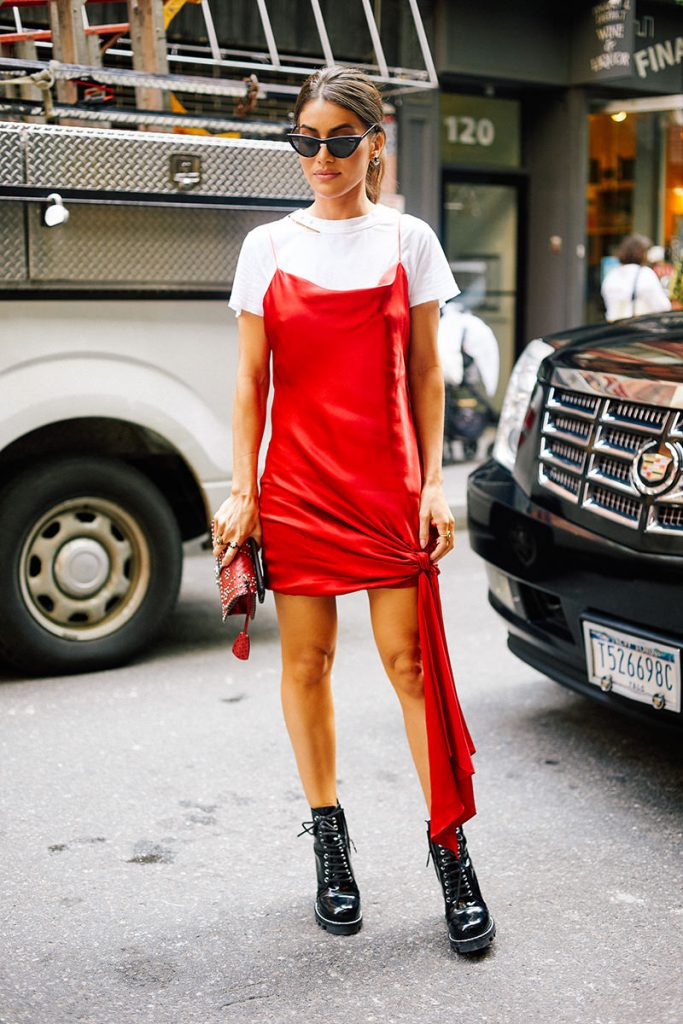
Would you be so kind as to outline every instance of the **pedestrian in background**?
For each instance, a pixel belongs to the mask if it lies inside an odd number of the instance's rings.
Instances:
[[[350,858],[348,828],[336,789],[335,732],[331,676],[337,633],[336,595],[367,589],[373,631],[382,662],[400,700],[408,741],[431,816],[428,825],[429,850],[442,885],[451,947],[465,954],[490,944],[496,929],[479,889],[461,825],[475,813],[471,775],[473,746],[457,700],[440,607],[437,564],[454,546],[454,521],[442,489],[441,468],[444,392],[437,347],[439,305],[459,292],[437,238],[426,223],[378,203],[385,140],[381,96],[368,76],[352,68],[326,67],[303,84],[294,110],[295,126],[289,137],[314,196],[313,205],[249,232],[240,253],[230,303],[239,316],[240,356],[233,420],[233,491],[214,516],[215,552],[228,562],[250,535],[261,542],[268,584],[274,593],[281,638],[283,711],[311,816],[302,829],[313,835],[317,877],[315,917],[320,926],[336,934],[356,933],[362,925],[361,899]],[[265,425],[271,354],[275,387],[271,438],[259,492],[256,463]],[[386,847],[398,842],[407,825],[395,821]],[[386,876],[392,890],[401,890],[393,869]],[[369,730],[358,742],[371,742]]]
[[[606,319],[610,322],[639,315],[670,310],[671,304],[656,274],[647,264],[647,255],[652,243],[647,237],[639,234],[632,234],[623,240],[617,254],[620,264],[608,272],[603,282],[601,290],[606,309]]]
[[[497,415],[489,400],[497,390],[499,371],[499,347],[493,331],[483,320],[464,308],[457,301],[450,301],[444,308],[439,325],[438,346],[445,383],[444,445],[443,461],[445,465],[454,463],[454,442],[460,442],[464,459],[472,459],[477,457],[480,440],[487,426],[497,423]]]
[[[491,397],[495,394],[498,384],[500,364],[499,346],[493,330],[479,317],[465,309],[456,302],[450,301],[444,306],[439,326],[438,338],[439,352],[446,382],[456,386],[462,384],[464,374],[463,353],[475,361],[485,392]]]

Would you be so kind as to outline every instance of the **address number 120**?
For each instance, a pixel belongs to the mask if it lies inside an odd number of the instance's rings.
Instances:
[[[448,142],[468,145],[491,146],[495,140],[495,126],[489,118],[476,118],[468,116],[458,116],[452,115],[444,118]]]

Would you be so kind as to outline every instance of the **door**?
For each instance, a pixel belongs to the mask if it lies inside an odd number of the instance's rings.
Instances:
[[[522,312],[519,299],[521,258],[520,226],[523,221],[521,202],[523,195],[523,180],[513,179],[446,172],[443,185],[443,237],[446,254],[461,292],[456,301],[480,318],[492,329],[498,342],[500,357],[500,369],[498,387],[493,403],[500,408],[513,363],[523,343],[521,317]]]

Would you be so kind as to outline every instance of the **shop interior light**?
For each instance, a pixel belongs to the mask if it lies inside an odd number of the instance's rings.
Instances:
[[[619,111],[619,112],[612,114],[611,117],[612,120],[619,123],[625,121],[628,115],[625,111]]]
[[[48,227],[57,226],[65,223],[69,218],[69,212],[64,205],[62,198],[58,193],[53,193],[47,196],[47,201],[49,205],[45,208],[43,216],[44,222]]]

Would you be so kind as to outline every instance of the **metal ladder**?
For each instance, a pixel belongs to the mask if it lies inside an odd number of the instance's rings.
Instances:
[[[51,30],[26,30],[21,19],[21,8],[39,6],[35,0],[0,1],[0,18],[5,11],[13,15],[14,31],[7,31],[0,21],[0,115],[18,111],[19,105],[5,98],[3,86],[15,81],[24,86],[35,83],[42,89],[43,102],[24,103],[23,115],[53,121],[69,117],[88,122],[135,126],[192,128],[268,138],[283,125],[265,121],[186,114],[177,102],[175,112],[162,109],[168,103],[158,97],[178,92],[203,96],[222,96],[251,101],[293,97],[298,91],[297,79],[307,77],[316,66],[335,64],[334,50],[319,0],[309,0],[320,45],[320,57],[309,58],[283,53],[275,37],[267,0],[255,0],[265,43],[265,50],[231,50],[219,46],[210,0],[130,0],[146,14],[146,37],[134,32],[130,23],[90,24],[86,0],[59,0],[71,10],[74,38],[67,52],[94,54],[92,40],[98,41],[96,61],[78,62],[53,59],[58,55]],[[388,66],[371,0],[360,0],[371,40],[374,62],[357,62],[388,98],[402,93],[438,88],[438,80],[417,0],[405,0],[424,65],[421,69]],[[107,106],[103,108],[75,106],[53,97],[52,86],[86,79],[96,87],[134,87],[138,96],[135,110]],[[165,40],[165,30],[186,2],[199,6],[209,45],[205,47],[189,45],[175,46]],[[2,54],[16,43],[30,43],[36,48],[36,59]],[[147,60],[143,67],[133,45],[134,35]],[[108,54],[127,67],[102,64]],[[246,73],[246,79],[222,77],[222,73]],[[264,71],[271,80],[260,81]],[[179,67],[179,73],[170,72],[169,67]]]

